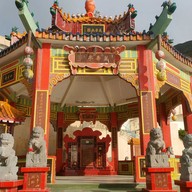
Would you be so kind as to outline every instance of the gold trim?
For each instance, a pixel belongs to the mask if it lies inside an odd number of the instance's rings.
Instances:
[[[137,94],[138,96],[139,94],[139,89],[138,78],[138,74],[132,74],[124,73],[120,73],[119,76],[123,79],[130,83],[135,87]]]
[[[68,74],[54,74],[50,75],[51,77],[49,83],[49,95],[51,95],[52,90],[55,85],[57,85],[58,82],[60,82],[65,79],[69,77],[70,77],[70,73],[66,73]]]
[[[20,82],[25,86],[27,90],[30,97],[32,98],[33,89],[32,85],[33,84],[25,79],[22,79]]]

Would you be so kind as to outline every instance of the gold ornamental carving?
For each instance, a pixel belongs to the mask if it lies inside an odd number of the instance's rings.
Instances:
[[[76,47],[66,45],[65,47],[64,45],[64,50],[69,52],[68,58],[71,71],[72,74],[75,75],[78,73],[78,68],[87,68],[93,71],[95,71],[104,68],[108,69],[112,69],[113,74],[116,75],[118,74],[119,67],[121,59],[120,53],[121,54],[126,48],[126,46],[122,45],[118,47],[107,47],[103,48],[103,47],[97,45],[93,45],[88,47],[80,46],[74,46]]]
[[[60,82],[65,79],[69,77],[70,76],[69,72],[68,74],[54,74],[50,76],[49,89],[49,95],[51,95],[52,90],[55,85],[59,82]]]
[[[32,83],[26,79],[22,79],[20,82],[25,86],[27,90],[30,97],[31,98],[32,98],[33,88]]]
[[[160,81],[156,79],[156,83],[155,90],[156,88],[155,92],[155,96],[158,100],[159,96],[160,88],[167,82],[165,81]]]
[[[138,96],[139,94],[139,90],[138,75],[136,74],[130,74],[132,75],[125,73],[120,73],[119,76],[123,79],[130,83],[135,87],[137,94]]]

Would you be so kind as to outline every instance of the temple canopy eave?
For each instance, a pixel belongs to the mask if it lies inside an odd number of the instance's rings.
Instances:
[[[171,64],[175,67],[184,72],[191,75],[192,73],[192,60],[183,55],[178,52],[177,51],[177,50],[171,52],[166,49],[167,48],[162,47],[163,52],[164,50],[165,56],[166,54],[165,60]],[[177,52],[176,54],[174,53]],[[175,58],[176,57],[178,58]]]
[[[0,67],[4,67],[2,66],[6,65],[11,62],[16,60],[20,57],[24,55],[24,50],[27,44],[27,42],[25,42],[19,45],[17,45],[10,47],[9,47],[4,50],[3,49],[1,53],[0,51]]]

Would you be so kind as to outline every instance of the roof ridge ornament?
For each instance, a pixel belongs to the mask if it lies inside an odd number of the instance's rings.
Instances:
[[[89,17],[93,17],[94,15],[95,8],[96,8],[94,0],[86,0],[85,4],[85,8],[87,13],[85,14]]]
[[[32,32],[35,36],[36,31],[39,27],[35,21],[34,22],[33,14],[31,14],[30,10],[29,12],[28,3],[29,3],[28,0],[15,0],[15,4],[19,11],[19,16],[27,32],[28,31],[32,31]]]

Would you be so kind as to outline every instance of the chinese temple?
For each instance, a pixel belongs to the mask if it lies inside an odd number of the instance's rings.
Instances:
[[[139,118],[139,127],[140,137],[139,142],[141,156],[145,156],[145,151],[149,138],[150,129],[161,126],[167,148],[172,146],[170,131],[170,118],[175,115],[175,107],[182,105],[185,129],[188,133],[192,133],[192,77],[192,60],[184,56],[173,47],[165,31],[172,19],[173,14],[176,8],[176,4],[169,1],[163,3],[161,14],[156,17],[156,22],[150,25],[149,31],[135,32],[135,21],[138,13],[132,4],[128,5],[127,11],[121,15],[113,17],[103,17],[95,13],[95,3],[91,0],[85,0],[85,14],[70,15],[61,9],[57,0],[53,4],[49,10],[52,16],[51,25],[48,29],[40,29],[30,12],[28,2],[24,0],[15,0],[19,16],[27,33],[20,34],[15,28],[10,35],[11,45],[0,52],[0,99],[5,99],[17,109],[24,112],[29,120],[25,129],[30,131],[34,126],[40,126],[44,129],[47,146],[51,146],[48,141],[51,136],[50,125],[54,128],[56,144],[55,150],[56,162],[56,173],[62,175],[113,175],[119,173],[118,158],[118,133],[123,123],[132,118]],[[103,135],[97,127],[98,122],[105,126],[109,134]],[[67,134],[70,125],[78,121],[82,129],[73,126],[72,135]],[[111,149],[111,157],[109,161],[106,154]],[[135,162],[137,170],[140,165]]]

